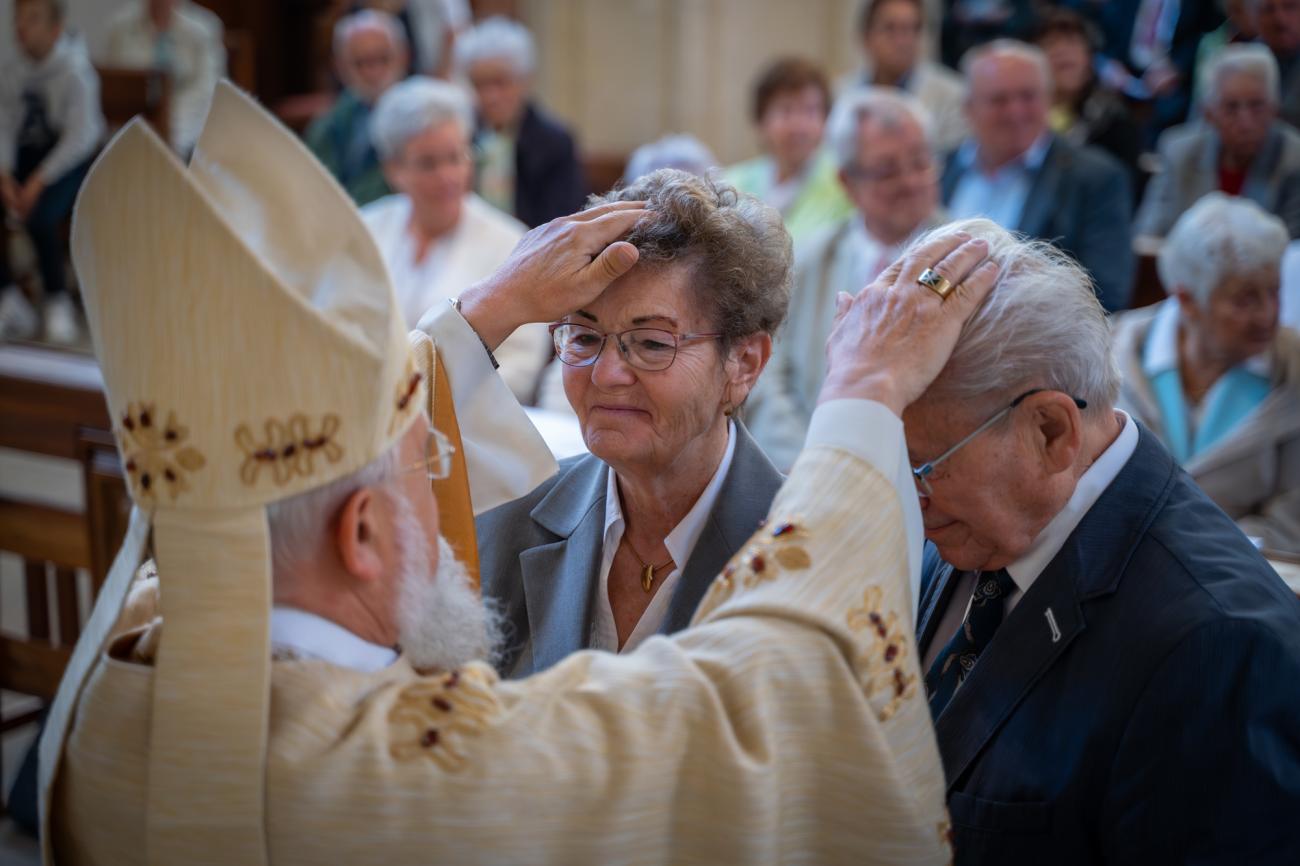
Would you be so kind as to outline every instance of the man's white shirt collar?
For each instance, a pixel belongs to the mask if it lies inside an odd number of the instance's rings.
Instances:
[[[274,606],[271,613],[270,634],[273,653],[298,658],[316,659],[359,672],[372,673],[387,667],[397,660],[399,654],[393,649],[368,642],[338,624],[317,615],[299,609],[283,606]]]
[[[1107,488],[1112,484],[1136,450],[1139,437],[1137,425],[1128,414],[1116,409],[1116,414],[1123,416],[1124,425],[1118,437],[1081,476],[1068,502],[1039,533],[1030,548],[1016,561],[1008,565],[1006,569],[1020,593],[1026,592],[1061,549],[1071,534]]]

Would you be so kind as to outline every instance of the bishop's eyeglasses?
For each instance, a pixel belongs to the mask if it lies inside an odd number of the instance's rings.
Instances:
[[[615,333],[606,333],[582,324],[566,322],[557,322],[549,326],[557,356],[562,363],[575,367],[585,367],[595,363],[607,341],[612,338],[627,363],[636,368],[647,371],[661,371],[672,365],[682,344],[694,341],[721,338],[722,333],[694,333],[680,334],[657,328],[635,328]]]

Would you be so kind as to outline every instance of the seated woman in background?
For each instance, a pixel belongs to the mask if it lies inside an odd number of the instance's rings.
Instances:
[[[414,328],[428,310],[442,308],[472,283],[484,278],[504,262],[526,231],[521,223],[487,204],[470,190],[472,116],[468,96],[457,86],[418,75],[389,88],[380,99],[371,118],[371,133],[389,186],[398,192],[362,207],[361,214],[387,264],[408,327]],[[531,403],[540,373],[551,354],[545,325],[531,324],[518,330],[495,352],[502,376],[521,403]]]
[[[743,403],[771,355],[773,335],[788,311],[792,245],[776,211],[724,184],[665,168],[598,201],[646,201],[650,213],[626,238],[639,249],[639,262],[586,308],[551,326],[566,391],[591,454],[562,461],[559,473],[526,496],[481,515],[477,521],[483,594],[496,600],[513,628],[501,670],[512,677],[538,673],[578,649],[630,650],[652,635],[685,628],[709,585],[764,516],[783,479],[733,414]]]
[[[1161,304],[1122,315],[1115,320],[1116,355],[1125,377],[1119,405],[1155,432],[1204,491],[1265,548],[1300,552],[1300,334],[1279,325],[1280,263],[1289,238],[1283,222],[1250,201],[1215,192],[1204,197],[1177,221],[1159,256],[1159,273],[1171,297]]]
[[[831,107],[830,89],[825,74],[816,64],[797,58],[789,58],[776,61],[762,73],[755,89],[752,115],[764,154],[729,167],[723,178],[742,192],[752,194],[779,211],[795,243],[839,221],[852,211],[839,183],[833,161],[821,148],[825,123]]]

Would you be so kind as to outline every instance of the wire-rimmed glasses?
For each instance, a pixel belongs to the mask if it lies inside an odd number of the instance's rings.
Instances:
[[[928,497],[933,494],[929,478],[937,467],[974,439],[1005,417],[1026,399],[1035,394],[1051,390],[1046,388],[1035,388],[1021,394],[959,441],[936,458],[912,469],[912,473],[919,493]],[[1085,409],[1088,405],[1085,400],[1071,395],[1071,399],[1080,410]]]
[[[666,370],[674,362],[680,345],[691,341],[721,338],[722,333],[698,333],[678,334],[658,328],[635,328],[615,333],[606,333],[582,324],[566,322],[557,322],[549,326],[557,356],[562,363],[575,367],[585,367],[595,363],[609,338],[613,339],[624,359],[635,368],[648,371]]]
[[[426,442],[424,457],[420,460],[402,468],[399,473],[425,471],[430,481],[444,480],[450,475],[452,467],[452,458],[456,450],[453,444],[441,431],[431,427]]]

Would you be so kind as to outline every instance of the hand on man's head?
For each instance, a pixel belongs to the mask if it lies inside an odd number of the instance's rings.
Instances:
[[[854,298],[842,293],[837,300],[837,315],[827,347],[827,375],[817,402],[848,398],[879,401],[901,417],[905,407],[916,401],[938,376],[954,350],[963,325],[986,298],[996,282],[998,266],[987,258],[988,244],[961,232],[934,236],[884,272]],[[918,281],[927,268],[938,273],[954,287],[944,298]]]
[[[532,322],[552,322],[590,303],[616,279],[630,270],[637,262],[638,252],[634,245],[621,240],[648,211],[641,200],[608,203],[565,217],[558,218],[527,232],[502,266],[461,295],[461,313],[492,350],[518,327]]]

